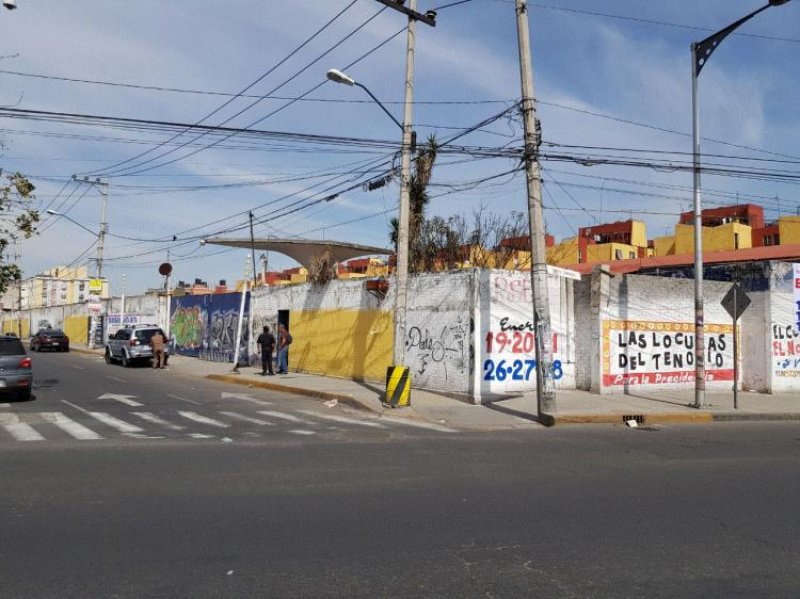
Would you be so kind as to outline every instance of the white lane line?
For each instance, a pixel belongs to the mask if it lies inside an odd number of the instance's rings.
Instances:
[[[170,422],[152,413],[148,412],[132,412],[132,414],[146,421],[153,423],[171,430],[183,430],[186,428],[183,426],[177,425]]]
[[[445,426],[427,422],[415,421],[385,416],[380,416],[380,422],[388,422],[394,424],[404,425],[414,427],[448,433],[458,432],[456,430]]]
[[[128,382],[127,381],[123,379],[112,375],[108,375],[107,378],[118,382],[124,383]]]
[[[144,429],[121,420],[102,412],[88,412],[88,415],[103,423],[124,433],[143,433]]]
[[[9,408],[10,406],[10,404],[8,403],[0,403],[0,408]]]
[[[112,399],[119,402],[132,407],[142,407],[144,404],[141,403],[123,396],[116,396],[112,397],[105,397],[105,399]],[[99,398],[104,400],[104,397]]]
[[[274,404],[270,401],[260,400],[256,398],[238,395],[234,397],[236,399],[258,405],[263,406],[270,406]]]
[[[264,411],[260,411],[257,413],[292,422],[298,423],[311,424],[293,415],[281,412],[275,411],[266,410]]]
[[[58,412],[52,413],[42,413],[41,415],[44,420],[51,423],[73,437],[79,440],[98,440],[103,438],[103,437],[81,424],[73,420],[62,413]]]
[[[72,364],[73,368],[80,370],[84,370],[86,368],[76,365]]]
[[[340,423],[352,424],[376,428],[386,428],[379,423],[366,420],[362,420],[329,414],[322,414],[307,410],[299,410],[297,411],[309,416]]]
[[[202,403],[198,402],[188,399],[175,395],[171,394],[167,394],[167,397],[190,403],[197,405],[203,405]]]
[[[188,436],[195,439],[211,439],[216,438],[212,435],[209,435],[197,433],[189,433]]]
[[[28,424],[21,422],[16,414],[0,414],[0,424],[16,441],[43,441],[44,437]]]
[[[198,414],[194,412],[190,412],[178,411],[179,415],[192,421],[204,424],[221,428],[228,428],[230,425],[220,421]]]
[[[265,420],[254,418],[234,412],[226,411],[219,411],[218,413],[233,419],[254,424],[265,426],[274,426],[274,424]]]
[[[293,430],[289,430],[288,432],[292,434],[299,435],[314,435],[317,433],[314,431],[307,430],[301,429],[297,429]]]

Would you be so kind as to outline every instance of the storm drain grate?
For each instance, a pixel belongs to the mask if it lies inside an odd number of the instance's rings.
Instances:
[[[622,418],[623,423],[627,423],[629,421],[633,420],[639,425],[644,424],[646,419],[644,414],[640,414],[638,415],[623,415]]]

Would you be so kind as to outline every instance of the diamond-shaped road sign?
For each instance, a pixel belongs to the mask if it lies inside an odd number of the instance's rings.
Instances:
[[[751,300],[739,283],[735,283],[721,301],[722,306],[736,322],[751,303]]]

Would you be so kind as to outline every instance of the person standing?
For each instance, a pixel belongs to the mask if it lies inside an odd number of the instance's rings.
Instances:
[[[288,350],[289,346],[292,342],[292,337],[288,330],[284,324],[280,324],[279,327],[278,354],[278,374],[288,374]]]
[[[272,360],[273,353],[276,341],[274,336],[270,331],[269,327],[265,325],[262,332],[257,339],[257,345],[259,346],[261,355],[262,370],[261,375],[274,375]]]
[[[154,369],[158,368],[163,369],[166,363],[165,356],[165,350],[166,340],[161,330],[159,328],[153,335],[150,341],[153,353],[153,367]]]

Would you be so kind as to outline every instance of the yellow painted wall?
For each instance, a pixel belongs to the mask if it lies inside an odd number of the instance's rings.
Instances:
[[[622,252],[622,260],[631,259],[631,253],[634,258],[638,257],[638,248],[632,245],[616,243],[608,243],[606,244],[597,244],[587,246],[587,255],[586,262],[605,262],[617,260],[616,253],[618,250]]]
[[[362,380],[385,381],[386,368],[392,364],[393,342],[393,313],[375,310],[306,310],[290,312],[290,329],[293,339],[289,354],[290,370],[298,369],[310,373]]]
[[[694,252],[694,226],[691,224],[675,224],[675,249],[674,253],[677,255],[686,254],[690,254]]]
[[[564,240],[552,247],[546,249],[546,259],[549,264],[558,265],[564,265],[575,264],[579,262],[578,247],[578,241],[577,237],[573,237]]]
[[[661,256],[674,255],[676,252],[676,236],[665,236],[656,238],[653,241],[653,256]]]
[[[795,244],[800,243],[800,216],[784,216],[779,218],[778,222],[780,242],[781,245],[788,244]]]
[[[89,316],[67,316],[64,322],[64,331],[70,340],[70,344],[88,344],[88,336]]]
[[[752,228],[748,225],[737,223],[729,223],[715,227],[703,227],[703,251],[708,252],[739,249],[743,249],[752,247]],[[738,234],[738,249],[735,242],[735,235]]]
[[[2,333],[12,333],[20,335],[19,322],[15,319],[7,319],[2,321]],[[21,338],[30,338],[30,324],[28,319],[22,319],[22,323]]]
[[[646,224],[642,221],[635,220],[632,221],[631,238],[631,245],[639,247],[647,247],[648,243],[646,229]]]

